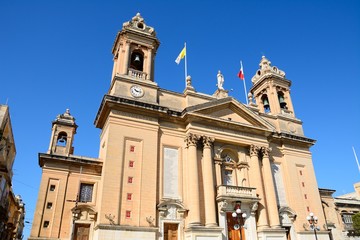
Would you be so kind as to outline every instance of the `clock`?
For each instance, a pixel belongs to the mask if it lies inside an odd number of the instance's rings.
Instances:
[[[137,97],[142,97],[144,94],[144,90],[139,86],[135,85],[131,87],[130,90],[132,96]]]
[[[229,163],[230,162],[232,161],[232,158],[228,155],[225,156],[225,161]]]

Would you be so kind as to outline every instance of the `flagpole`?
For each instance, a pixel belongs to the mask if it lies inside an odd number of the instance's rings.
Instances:
[[[356,161],[358,166],[359,171],[360,173],[360,167],[358,159],[355,151],[354,147],[352,147]]]
[[[243,71],[244,79],[243,81],[244,87],[245,96],[247,105],[248,105],[248,100],[246,88],[246,84],[245,81],[246,83],[245,77],[244,70],[243,70],[242,61],[240,61],[241,66],[241,70]]]
[[[187,72],[187,55],[186,42],[184,43],[185,51],[185,86],[186,88],[186,84]]]

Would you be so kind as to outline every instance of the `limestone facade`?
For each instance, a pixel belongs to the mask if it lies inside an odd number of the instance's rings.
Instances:
[[[360,183],[355,183],[354,186],[354,192],[353,192],[335,197],[331,196],[335,193],[335,190],[321,188],[319,190],[326,220],[327,228],[328,228],[333,239],[345,240],[356,239],[360,239],[360,236],[356,236],[353,226],[352,216],[360,212]]]
[[[310,147],[316,142],[304,135],[301,120],[296,119],[290,93],[291,81],[285,78],[285,74],[264,57],[260,61],[259,68],[252,80],[248,104],[244,104],[229,96],[225,89],[219,88],[211,95],[197,92],[191,83],[191,76],[187,77],[184,93],[174,92],[160,88],[155,80],[154,65],[157,50],[160,44],[154,29],[146,24],[141,15],[137,14],[129,21],[123,24],[123,28],[117,35],[113,46],[114,64],[109,91],[103,97],[95,119],[95,126],[101,130],[99,157],[94,159],[74,155],[72,143],[77,127],[75,120],[68,110],[53,121],[53,128],[48,153],[39,153],[39,162],[43,172],[30,239],[138,239],[155,239],[159,240],[178,239],[196,240],[255,239],[267,240],[308,239],[313,232],[306,227],[306,217],[311,211],[318,215],[321,228],[318,232],[318,240],[329,239],[328,229],[323,227],[325,221],[311,157]]]
[[[25,205],[19,195],[15,195],[12,188],[13,166],[15,160],[16,152],[15,143],[11,121],[9,107],[6,105],[0,105],[0,239],[7,240],[22,239],[22,235],[25,222],[24,223],[25,213]]]

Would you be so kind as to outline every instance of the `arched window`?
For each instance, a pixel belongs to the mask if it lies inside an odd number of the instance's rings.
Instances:
[[[67,134],[64,132],[60,132],[58,135],[57,142],[57,146],[66,146],[67,140]]]
[[[268,97],[265,93],[261,98],[264,108],[264,112],[267,113],[271,112],[270,111],[270,107]]]
[[[131,55],[130,68],[131,68],[138,71],[143,71],[143,67],[144,57],[142,52],[140,51],[133,51]]]
[[[281,110],[282,109],[287,109],[287,108],[286,104],[287,105],[285,101],[284,94],[284,93],[280,91],[276,94],[278,94],[278,98]]]
[[[223,160],[222,169],[222,183],[223,185],[236,186],[237,184],[236,179],[236,175],[235,166],[237,162],[237,160],[236,155],[229,151],[224,151],[221,155]]]

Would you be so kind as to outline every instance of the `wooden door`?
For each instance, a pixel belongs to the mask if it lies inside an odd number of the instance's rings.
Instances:
[[[237,224],[238,224],[237,220],[232,217],[232,213],[231,212],[227,212],[227,218],[228,236],[228,240],[245,240],[245,234],[243,226],[243,219],[240,219],[240,229],[236,229],[233,227]]]
[[[76,224],[75,227],[75,233],[74,240],[89,240],[90,225],[88,224]]]
[[[164,223],[164,240],[178,240],[178,224],[174,223]]]

